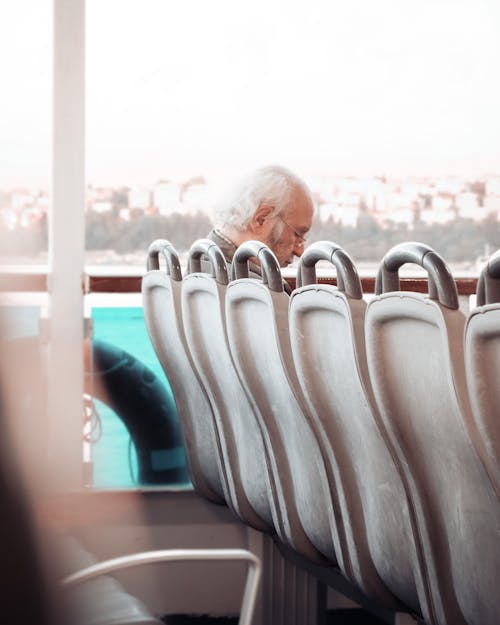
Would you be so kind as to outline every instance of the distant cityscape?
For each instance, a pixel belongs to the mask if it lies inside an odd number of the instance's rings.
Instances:
[[[319,219],[323,221],[332,218],[345,225],[355,226],[361,210],[366,209],[382,224],[387,222],[412,224],[418,211],[421,220],[427,223],[447,223],[458,217],[480,221],[492,213],[500,216],[500,174],[470,180],[464,177],[387,179],[383,176],[368,178],[321,176],[307,180],[315,199]],[[88,185],[85,210],[103,213],[118,209],[121,220],[129,221],[134,213],[169,215],[176,213],[191,215],[201,212],[211,216],[211,199],[210,186],[201,175],[184,182],[161,180],[150,186],[95,187]],[[0,191],[0,218],[4,226],[11,230],[19,227],[26,227],[45,216],[49,207],[48,189],[15,188]]]
[[[363,220],[369,219],[373,233],[387,231],[411,233],[416,230],[424,232],[447,226],[458,221],[469,224],[471,228],[486,223],[497,226],[500,238],[500,175],[490,175],[479,178],[471,178],[455,176],[430,178],[411,177],[399,179],[382,176],[368,178],[319,175],[306,180],[313,193],[316,207],[316,218],[313,230],[314,238],[322,238],[322,231],[351,234],[347,237],[350,241]],[[149,186],[131,186],[107,187],[88,185],[86,197],[87,228],[94,224],[94,235],[90,232],[87,247],[94,250],[115,249],[111,236],[102,236],[102,224],[114,224],[115,232],[128,233],[131,224],[150,223],[143,235],[155,237],[155,225],[163,230],[188,223],[190,234],[201,237],[212,224],[213,189],[203,176],[197,176],[185,181],[162,179]],[[48,189],[13,188],[0,190],[0,227],[3,232],[15,232],[21,235],[31,233],[30,252],[42,251],[50,202]],[[116,246],[118,252],[143,251],[148,242],[137,236],[129,237],[124,241],[122,236],[121,244]],[[496,238],[486,237],[481,248],[496,245]],[[197,220],[201,232],[194,232],[192,222]],[[37,233],[37,244],[33,243],[33,233]],[[473,253],[480,254],[484,249],[478,249]],[[189,243],[177,242],[182,247]]]

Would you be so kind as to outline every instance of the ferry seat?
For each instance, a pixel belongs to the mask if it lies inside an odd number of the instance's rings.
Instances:
[[[139,552],[99,562],[92,562],[92,556],[77,544],[79,557],[85,557],[91,560],[84,567],[62,578],[62,586],[73,591],[69,604],[77,617],[76,622],[80,625],[160,625],[164,621],[153,616],[139,599],[127,593],[115,579],[108,575],[128,568],[153,564],[175,562],[228,561],[240,561],[248,564],[247,574],[238,621],[239,625],[251,625],[254,621],[254,615],[261,574],[261,561],[256,555],[245,549],[175,549]]]
[[[289,298],[284,291],[281,273],[278,262],[270,249],[259,241],[247,241],[238,248],[233,259],[232,270],[234,279],[227,288],[226,305],[227,335],[232,357],[240,379],[254,406],[254,411],[259,421],[273,475],[280,523],[276,530],[281,541],[302,555],[316,562],[335,564],[341,556],[333,505],[322,457],[315,435],[305,417],[300,402],[296,396],[289,379],[284,352],[289,353],[288,324],[288,310]],[[254,257],[258,259],[262,272],[262,280],[249,277],[248,261]]]
[[[491,257],[481,273],[478,282],[476,303],[477,308],[472,310],[467,320],[465,332],[465,354],[467,381],[476,431],[477,448],[483,459],[484,464],[490,476],[496,492],[500,499],[500,386],[499,382],[500,372],[500,250]]]
[[[291,347],[298,381],[309,412],[319,432],[329,481],[337,496],[352,574],[358,586],[369,596],[393,608],[419,613],[426,608],[425,583],[415,550],[415,525],[411,520],[402,479],[387,446],[374,400],[367,368],[364,332],[366,304],[362,297],[362,286],[355,266],[349,255],[336,243],[321,241],[310,246],[299,259],[297,288],[291,295],[289,317]],[[316,283],[316,265],[317,261],[327,261],[335,267],[338,287]]]
[[[193,367],[182,324],[181,297],[182,274],[177,253],[171,244],[165,240],[156,240],[149,247],[147,265],[148,271],[144,276],[142,282],[142,296],[145,321],[152,344],[171,386],[179,415],[184,439],[191,479],[196,492],[214,503],[224,503],[225,495],[223,472],[218,449],[219,445],[210,403]],[[166,270],[160,270],[160,255],[166,260]]]
[[[227,265],[222,253],[215,243],[207,239],[201,239],[193,243],[189,253],[189,274],[185,276],[182,286],[182,313],[185,334],[194,365],[208,395],[216,421],[228,490],[228,505],[243,522],[258,530],[274,533],[274,523],[271,484],[261,436],[251,405],[240,383],[232,362],[226,337],[224,306],[228,277]],[[201,271],[201,260],[210,259],[213,275]]]
[[[72,617],[71,622],[77,625],[161,625],[161,620],[155,617],[141,600],[126,590],[122,584],[112,575],[101,573],[98,578],[86,577],[82,575],[95,567],[98,562],[97,558],[89,551],[74,536],[59,531],[50,536],[52,556],[56,561],[58,575],[63,575],[61,582],[64,589],[64,596],[67,607],[68,616]]]
[[[500,551],[499,547],[500,505],[471,438],[473,420],[467,393],[463,345],[465,318],[459,309],[456,285],[446,264],[436,252],[424,244],[411,242],[395,246],[384,257],[377,274],[376,297],[368,304],[365,323],[368,366],[375,398],[387,436],[409,489],[410,505],[415,511],[432,602],[429,622],[440,625],[495,625],[499,615],[497,596],[500,579]],[[429,295],[400,291],[398,269],[407,262],[421,265],[429,273]]]

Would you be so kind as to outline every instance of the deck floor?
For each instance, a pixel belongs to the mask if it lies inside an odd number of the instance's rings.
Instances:
[[[328,610],[326,625],[385,625],[384,622],[366,610],[358,609],[341,609],[337,610]],[[237,617],[219,617],[199,616],[177,615],[169,615],[163,618],[165,625],[237,625],[238,621]]]

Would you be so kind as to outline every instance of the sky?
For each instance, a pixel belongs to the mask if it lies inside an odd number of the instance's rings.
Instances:
[[[303,175],[478,175],[500,172],[500,82],[497,78],[500,65],[500,3],[496,0],[316,0],[301,1],[232,0],[87,0],[86,99],[86,175],[91,184],[151,184],[160,178],[185,179],[198,174],[220,179],[268,162],[285,164]],[[18,0],[0,4],[0,77],[2,84],[0,103],[0,188],[49,183],[51,159],[52,2],[48,0]]]

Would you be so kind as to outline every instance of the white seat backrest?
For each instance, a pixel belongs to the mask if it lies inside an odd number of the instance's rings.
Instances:
[[[214,419],[208,398],[193,369],[186,343],[182,322],[180,297],[182,278],[179,262],[174,248],[166,240],[157,240],[150,246],[148,254],[148,272],[142,279],[142,293],[145,322],[154,348],[172,389],[181,423],[191,477],[195,489],[203,496],[215,502],[223,503],[224,499],[223,481]],[[167,271],[159,270],[159,254],[164,256],[167,262]]]
[[[395,597],[416,612],[426,607],[425,585],[415,549],[413,527],[409,519],[409,511],[401,477],[379,429],[380,418],[374,404],[367,368],[364,335],[365,304],[358,274],[349,256],[336,244],[324,241],[310,246],[299,261],[298,287],[292,295],[290,303],[290,336],[297,377],[310,413],[322,431],[327,460],[326,465],[330,481],[335,485],[345,530],[348,550],[356,581],[365,593],[387,604],[396,604]],[[338,287],[316,284],[315,264],[321,260],[330,262],[336,267]]]
[[[321,452],[315,436],[291,387],[282,350],[283,340],[288,341],[288,310],[289,298],[283,290],[283,283],[278,263],[270,249],[258,241],[248,241],[239,247],[233,259],[233,275],[239,278],[229,284],[226,297],[226,314],[228,339],[234,363],[248,396],[252,397],[263,434],[267,453],[271,463],[282,524],[277,530],[282,540],[304,556],[321,560],[319,552],[336,563],[340,549],[333,506]],[[260,263],[264,281],[248,278],[248,260],[256,256]]]
[[[468,318],[465,331],[465,356],[467,380],[473,415],[477,430],[478,451],[492,480],[496,493],[500,497],[500,320],[500,254],[498,251],[490,260],[483,270],[478,281],[477,298],[477,308],[471,312]]]
[[[275,522],[271,487],[261,434],[251,406],[235,371],[227,344],[224,308],[227,280],[227,267],[222,253],[215,243],[209,240],[199,240],[193,244],[190,254],[191,273],[184,278],[182,286],[182,306],[184,329],[194,365],[209,397],[216,420],[229,490],[231,507],[242,520],[256,529],[272,531]],[[208,274],[198,271],[202,254],[208,256],[214,268],[215,278]]]
[[[498,622],[497,592],[500,581],[500,551],[499,546],[500,508],[498,500],[470,437],[472,418],[467,396],[463,356],[464,317],[458,308],[458,298],[455,283],[444,262],[433,250],[421,244],[409,243],[393,248],[384,259],[377,278],[377,296],[368,305],[366,316],[366,342],[368,365],[375,397],[387,433],[410,488],[411,504],[415,508],[432,597],[432,621],[441,625],[457,625],[461,623],[492,625]],[[418,263],[429,272],[429,297],[416,293],[388,292],[399,287],[398,268],[406,262]]]

